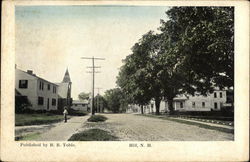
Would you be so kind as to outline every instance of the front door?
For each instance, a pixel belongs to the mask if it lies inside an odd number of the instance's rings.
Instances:
[[[49,99],[48,97],[47,104],[47,109],[49,109]]]

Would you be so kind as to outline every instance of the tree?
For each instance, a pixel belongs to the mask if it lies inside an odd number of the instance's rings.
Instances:
[[[121,70],[117,79],[117,83],[124,91],[129,97],[133,104],[137,104],[141,106],[142,114],[143,112],[143,105],[147,105],[151,99],[155,99],[156,110],[156,114],[159,114],[159,108],[162,97],[161,92],[161,88],[159,82],[160,82],[158,74],[159,70],[159,66],[155,66],[158,60],[159,42],[158,35],[153,33],[154,32],[150,31],[144,35],[132,48],[132,54],[128,56],[124,61],[124,65],[122,66]]]
[[[95,108],[96,112],[104,112],[104,108],[108,107],[107,106],[107,102],[103,96],[99,94],[97,94],[94,99],[95,99]]]
[[[90,93],[81,92],[78,96],[78,99],[83,101],[84,100],[88,100],[90,95]]]
[[[193,95],[197,92],[205,96],[208,92],[212,92],[216,86],[221,88],[233,86],[233,80],[234,76],[233,71],[233,59],[234,55],[233,44],[233,8],[227,7],[224,8],[220,7],[174,7],[166,12],[169,18],[169,21],[161,21],[162,25],[159,29],[162,31],[160,40],[162,40],[161,48],[162,64],[162,85],[164,93],[164,97],[167,99],[170,112],[173,112],[173,104],[172,106],[173,99],[177,94],[188,93]]]
[[[126,103],[125,98],[126,98],[124,94],[120,88],[115,88],[113,89],[112,89],[105,91],[105,93],[104,97],[107,103],[107,109],[113,112],[114,113],[124,112],[126,109],[127,104]]]
[[[214,87],[226,88],[224,87],[232,87],[234,79],[234,11],[233,7],[173,7],[165,13],[169,16],[169,21],[161,21],[162,23],[160,29],[167,40],[173,45],[171,48],[175,51],[175,55],[178,56],[179,63],[178,70],[183,72],[186,79],[183,87],[187,92],[192,94],[194,91],[199,92],[204,95],[208,92],[214,91]]]
[[[233,86],[234,74],[233,70],[234,68],[234,45],[233,8],[229,7],[174,7],[166,12],[169,18],[166,22],[161,19],[160,34],[155,34],[151,31],[145,34],[132,48],[132,54],[127,56],[117,79],[117,84],[134,103],[141,105],[147,104],[151,99],[155,100],[156,110],[156,114],[159,114],[159,108],[160,102],[164,97],[168,102],[169,107],[171,114],[173,111],[173,98],[179,94],[188,93],[194,95],[196,91],[204,95],[213,91],[216,86],[221,88]]]

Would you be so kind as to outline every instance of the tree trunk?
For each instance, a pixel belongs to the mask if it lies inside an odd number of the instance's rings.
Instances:
[[[160,110],[159,112],[160,106],[160,100],[161,102],[160,98],[155,98],[155,103],[156,111],[156,115],[160,115]]]
[[[168,107],[171,115],[172,113],[173,115],[174,110],[173,105],[173,98],[169,98],[171,99],[167,99],[168,103]]]
[[[143,106],[141,104],[140,108],[141,106],[141,114],[144,114],[143,110]]]

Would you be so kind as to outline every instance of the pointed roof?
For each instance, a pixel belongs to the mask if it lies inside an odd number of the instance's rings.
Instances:
[[[71,82],[70,76],[68,71],[68,67],[66,71],[62,82],[64,83],[68,83]]]

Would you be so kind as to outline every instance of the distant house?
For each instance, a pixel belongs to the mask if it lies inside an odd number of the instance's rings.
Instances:
[[[15,71],[15,92],[16,96],[23,96],[24,98],[28,98],[28,99],[31,104],[31,109],[36,110],[56,110],[58,105],[57,106],[58,98],[57,92],[58,90],[58,85],[39,77],[34,74],[32,70],[29,70],[26,72],[16,68]]]
[[[173,99],[173,106],[174,110],[179,111],[218,111],[227,104],[227,91],[225,90],[215,90],[214,92],[205,96],[197,94],[193,95],[195,96],[189,95],[179,95]],[[149,105],[144,106],[144,113],[149,113],[156,112],[155,103],[153,100]],[[169,112],[168,103],[167,101],[163,100],[160,103],[160,111],[161,113],[165,112]],[[135,106],[130,106],[129,111],[133,110],[133,112],[137,112],[141,113],[141,108],[137,105],[133,105]]]
[[[71,107],[72,109],[77,110],[84,111],[88,111],[89,107],[89,103],[88,100],[82,101],[77,100],[73,100]]]
[[[225,90],[215,90],[213,93],[209,94],[206,96],[201,95],[197,95],[197,94],[193,96],[191,95],[179,95],[178,97],[174,98],[174,102],[173,105],[175,110],[182,111],[210,111],[212,110],[217,111],[221,109],[226,102],[227,99],[226,92]]]
[[[61,110],[66,106],[67,108],[71,108],[70,107],[72,103],[71,92],[71,88],[72,84],[68,70],[68,68],[65,73],[64,77],[61,83],[56,83],[58,86],[58,109]]]

